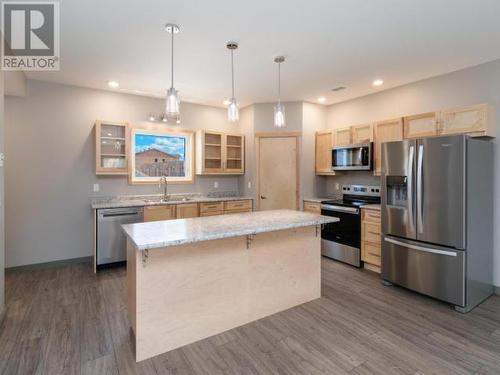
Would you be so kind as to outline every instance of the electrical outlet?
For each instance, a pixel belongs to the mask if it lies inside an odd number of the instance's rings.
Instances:
[[[218,181],[214,181],[214,187],[216,190],[219,186],[219,185]]]
[[[99,192],[100,188],[99,184],[97,183],[96,182],[93,186],[93,192]]]
[[[335,188],[336,190],[340,190],[340,184],[339,183],[335,183]]]
[[[248,181],[248,189],[251,189],[252,187],[251,181]]]

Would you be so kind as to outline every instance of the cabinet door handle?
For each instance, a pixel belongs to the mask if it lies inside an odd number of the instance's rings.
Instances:
[[[381,234],[378,232],[368,231],[369,234],[377,235],[377,236]]]
[[[267,199],[267,197],[261,195],[260,198],[263,199]]]
[[[379,257],[381,257],[381,255],[370,252],[368,254],[372,256]]]

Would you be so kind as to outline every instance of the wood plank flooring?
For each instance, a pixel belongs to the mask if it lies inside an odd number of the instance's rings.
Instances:
[[[142,374],[385,374],[500,374],[500,297],[494,296],[467,315],[456,313],[447,305],[399,288],[382,286],[375,274],[323,259],[322,264],[322,298],[317,300],[139,363],[135,363],[125,305],[125,268],[109,270],[93,275],[90,263],[43,270],[6,272],[6,315],[0,330],[0,374],[112,374],[117,375]]]

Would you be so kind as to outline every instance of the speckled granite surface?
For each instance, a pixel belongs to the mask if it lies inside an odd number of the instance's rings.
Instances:
[[[241,236],[302,227],[324,224],[339,221],[334,217],[322,216],[317,214],[290,210],[271,210],[255,212],[195,218],[152,222],[122,225],[122,228],[138,249],[142,250],[179,245],[211,240]]]
[[[325,200],[330,200],[334,198],[304,198],[303,201],[309,202],[320,203]]]
[[[91,200],[91,209],[97,209],[115,208],[134,207],[175,204],[190,203],[213,202],[243,200],[253,200],[252,197],[233,196],[225,197],[208,197],[195,194],[188,195],[184,194],[185,195],[172,196],[170,201],[164,202],[161,201],[161,195],[141,196],[124,196],[118,197],[96,198]]]

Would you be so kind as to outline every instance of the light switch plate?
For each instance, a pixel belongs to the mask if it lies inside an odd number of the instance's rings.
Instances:
[[[93,191],[95,192],[99,192],[99,190],[100,188],[98,183],[95,183],[93,186]]]
[[[214,181],[214,188],[216,188],[216,190],[219,186],[218,181]]]
[[[248,181],[248,189],[251,189],[252,187],[251,181]]]

